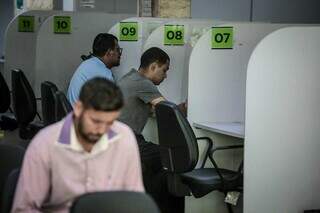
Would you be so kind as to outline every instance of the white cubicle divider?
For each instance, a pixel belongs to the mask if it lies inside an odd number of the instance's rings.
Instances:
[[[208,130],[215,132],[215,128],[219,133],[219,125],[222,129],[229,122],[231,128],[235,131],[236,137],[243,138],[244,134],[245,107],[246,87],[246,81],[247,65],[250,56],[255,47],[262,38],[271,32],[287,25],[260,23],[225,23],[216,27],[233,27],[233,44],[231,49],[213,49],[211,44],[212,34],[211,30],[202,36],[194,47],[190,57],[188,93],[188,119],[198,127],[208,126]],[[212,122],[217,122],[214,126]]]
[[[51,81],[57,85],[59,90],[66,91],[70,80],[75,70],[82,61],[80,57],[83,54],[88,54],[92,49],[92,44],[95,37],[98,33],[107,32],[116,23],[132,15],[126,14],[111,14],[96,12],[66,12],[58,14],[61,17],[66,17],[61,20],[70,19],[70,33],[54,33],[54,20],[56,16],[49,17],[41,26],[38,32],[36,47],[35,79],[34,89],[37,95],[40,93],[40,83],[47,80]]]
[[[27,11],[15,17],[9,24],[6,30],[5,37],[5,51],[4,49],[5,57],[4,69],[3,74],[10,88],[11,86],[11,69],[21,69],[26,75],[26,76],[32,85],[34,84],[34,70],[36,53],[36,39],[38,31],[42,23],[50,16],[54,14],[59,13],[58,11]],[[21,24],[26,24],[29,28],[22,29],[25,31],[30,31],[28,32],[19,32],[19,18],[20,19],[26,17],[26,19],[21,21],[28,21]]]
[[[242,144],[244,135],[246,75],[247,65],[251,54],[255,47],[266,35],[275,30],[285,26],[277,24],[250,23],[231,22],[213,26],[216,27],[232,27],[233,31],[233,42],[232,49],[212,49],[211,41],[212,39],[212,30],[206,32],[198,41],[193,49],[190,57],[189,70],[188,95],[188,119],[193,126],[201,129],[194,129],[197,136],[207,136],[213,139],[216,145]],[[215,156],[221,166],[232,169],[236,169],[243,158],[243,150],[217,153]],[[213,209],[219,212],[227,212],[222,201],[223,197],[219,194],[211,193],[204,202]],[[236,208],[241,210],[241,202]],[[200,149],[203,149],[203,145],[199,143]],[[211,203],[213,199],[217,202],[215,204]]]
[[[166,23],[160,26],[151,33],[147,39],[144,45],[143,50],[144,51],[152,47],[158,47],[165,51],[169,55],[170,59],[170,67],[168,72],[167,77],[158,87],[163,96],[168,100],[176,103],[177,104],[186,101],[187,96],[188,68],[189,58],[192,48],[197,41],[197,40],[205,31],[210,29],[213,24],[218,23],[212,20],[200,19],[178,19]],[[182,45],[164,45],[165,33],[165,25],[172,26],[183,26],[184,36],[180,41]],[[144,129],[143,134],[147,139],[155,142],[158,141],[155,119],[150,118],[148,122]],[[176,34],[177,32],[173,27],[172,31]],[[181,31],[181,27],[177,30]]]
[[[320,27],[289,27],[277,31],[264,38],[253,52],[248,65],[247,85],[246,108],[246,139],[244,181],[244,213],[259,213],[282,212],[299,213],[307,209],[320,209],[320,157],[319,153],[320,147],[320,88],[319,84],[320,74]]]
[[[140,63],[140,59],[143,50],[143,46],[146,41],[148,37],[152,32],[155,29],[162,24],[172,20],[167,18],[161,18],[139,17],[134,17],[125,19],[118,23],[113,26],[108,32],[116,36],[119,40],[119,46],[124,49],[122,52],[120,66],[112,68],[113,72],[116,79],[119,79],[133,68],[138,69]],[[128,34],[128,33],[133,36],[130,39],[120,37],[120,34]],[[120,25],[126,25],[124,26],[120,28]],[[123,33],[120,32],[122,29]]]
[[[170,101],[177,103],[177,104],[185,101],[187,97],[189,60],[189,57],[193,47],[201,35],[212,27],[217,21],[210,20],[192,19],[187,20],[182,20],[172,21],[165,24],[159,27],[152,32],[148,38],[144,46],[144,51],[152,47],[158,47],[162,49],[169,55],[170,59],[170,68],[167,74],[167,78],[159,85],[159,89],[162,94]],[[165,36],[165,25],[170,25],[174,26],[179,25],[183,26],[184,30],[184,40],[182,45],[168,45],[164,44]],[[170,35],[174,35],[173,33]]]

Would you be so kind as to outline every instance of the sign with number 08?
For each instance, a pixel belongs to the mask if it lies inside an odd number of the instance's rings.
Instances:
[[[212,27],[211,46],[212,49],[233,49],[233,27]]]
[[[34,32],[34,16],[19,16],[18,19],[18,31],[21,32]]]
[[[71,17],[67,16],[55,16],[54,19],[54,33],[59,34],[70,34],[71,32]]]
[[[184,25],[165,25],[164,28],[164,45],[184,45]]]
[[[136,22],[120,22],[119,31],[120,39],[118,40],[123,41],[138,41],[138,23]]]

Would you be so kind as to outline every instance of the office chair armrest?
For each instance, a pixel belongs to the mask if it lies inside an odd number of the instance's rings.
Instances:
[[[213,142],[211,138],[207,137],[200,137],[196,138],[197,140],[198,141],[206,141],[208,143],[208,147],[205,153],[205,156],[202,163],[201,162],[201,167],[199,168],[204,168],[206,162],[209,155],[210,151],[211,150],[213,146]]]
[[[213,154],[217,151],[223,150],[236,149],[242,148],[245,146],[241,145],[232,145],[228,146],[220,146],[210,150],[209,152],[209,156],[210,160],[215,168],[218,174],[222,181],[223,183],[224,181],[224,179],[220,171],[218,170],[220,169],[217,164],[213,158]],[[239,173],[240,171],[240,167],[242,166],[242,162],[238,170]]]
[[[210,150],[210,155],[211,155],[216,151],[222,150],[235,149],[242,148],[245,146],[241,145],[231,145],[229,146],[220,146]]]

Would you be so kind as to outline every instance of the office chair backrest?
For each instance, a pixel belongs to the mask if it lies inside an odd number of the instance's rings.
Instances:
[[[176,173],[181,173],[193,170],[197,163],[199,154],[197,142],[196,138],[190,125],[187,120],[175,104],[167,101],[164,101],[157,104],[155,109],[156,117],[158,128],[158,134],[159,140],[162,165],[168,169],[168,171]]]
[[[8,176],[7,180],[6,180],[3,192],[2,200],[1,211],[3,213],[10,213],[13,203],[15,192],[16,187],[19,177],[20,173],[20,169],[14,169]]]
[[[147,194],[138,192],[128,191],[110,191],[108,192],[100,192],[85,194],[77,198],[72,205],[70,213],[90,213],[94,212],[113,213],[135,213],[139,212],[156,213],[160,213],[155,203]]]
[[[55,94],[58,90],[57,86],[53,83],[48,81],[44,81],[46,82],[41,83],[41,94],[42,112],[43,122],[45,126],[49,125],[55,122]]]
[[[2,196],[3,192],[3,188],[6,180],[11,171],[17,168],[21,167],[23,160],[25,149],[20,146],[11,144],[4,143],[0,143],[0,199]]]
[[[12,70],[12,90],[13,110],[16,118],[20,126],[24,126],[32,122],[36,115],[37,111],[36,103],[36,99],[33,91],[27,79],[21,70],[15,69],[16,70]]]
[[[10,97],[10,91],[6,82],[3,76],[0,71],[0,113],[4,113],[5,112],[9,109],[11,100]]]
[[[63,118],[70,112],[73,110],[72,106],[68,100],[63,92],[59,91],[58,90],[55,94],[55,113],[56,113],[55,117],[56,121],[60,121]]]

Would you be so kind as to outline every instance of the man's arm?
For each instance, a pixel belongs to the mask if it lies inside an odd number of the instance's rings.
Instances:
[[[12,213],[19,212],[28,212],[32,213],[41,212],[42,205],[46,198],[47,198],[50,184],[49,175],[48,160],[49,156],[46,149],[43,149],[49,144],[44,144],[46,139],[42,138],[40,132],[33,140],[29,146],[25,155],[16,190],[15,195],[12,211]]]

